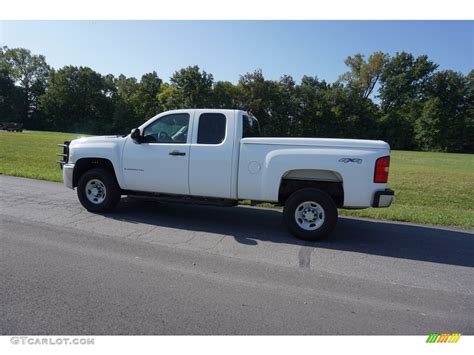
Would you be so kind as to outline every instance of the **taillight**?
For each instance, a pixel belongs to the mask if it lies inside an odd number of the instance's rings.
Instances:
[[[386,156],[379,158],[376,160],[374,173],[374,183],[387,183],[388,179],[390,160],[390,156]]]

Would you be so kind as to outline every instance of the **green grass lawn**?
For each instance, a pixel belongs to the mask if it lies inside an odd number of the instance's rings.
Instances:
[[[80,134],[75,134],[52,132],[26,131],[22,132],[8,132],[0,131],[0,173],[7,175],[18,176],[51,181],[62,181],[62,173],[56,160],[61,160],[61,157],[55,155],[62,152],[62,148],[57,146],[67,140],[71,140],[80,137]]]
[[[395,201],[390,208],[381,209],[349,210],[340,210],[341,215],[355,216],[430,224],[457,226],[468,228],[474,227],[474,155],[424,152],[393,151],[390,170],[389,187],[396,191]],[[55,154],[62,150],[55,145],[81,136],[76,134],[49,132],[26,131],[21,133],[0,132],[0,174],[55,181],[62,181],[61,174]]]
[[[466,227],[474,227],[474,155],[470,154],[437,153],[432,152],[392,151],[389,181],[389,187],[395,190],[395,200],[391,207],[378,209],[373,208],[362,210],[341,210],[341,214],[345,215],[421,223],[427,224],[446,225]]]

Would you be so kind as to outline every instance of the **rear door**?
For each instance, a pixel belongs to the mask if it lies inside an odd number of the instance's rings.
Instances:
[[[234,116],[235,112],[230,110],[221,112],[201,110],[197,110],[195,114],[193,132],[193,137],[191,145],[189,176],[190,194],[196,196],[201,196],[227,198],[231,198],[231,184],[232,168],[233,148],[235,128],[234,127]]]

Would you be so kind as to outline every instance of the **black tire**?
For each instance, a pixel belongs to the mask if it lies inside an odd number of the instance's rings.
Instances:
[[[311,241],[321,240],[327,237],[333,230],[337,222],[338,216],[337,208],[332,198],[327,194],[321,190],[310,188],[306,188],[294,192],[287,200],[285,204],[283,213],[285,222],[288,229],[296,238]],[[300,214],[305,212],[306,208],[299,206],[306,202],[314,202],[308,210],[315,216],[315,221],[311,222],[295,216],[296,211],[299,207]],[[308,230],[299,225],[306,223],[308,228],[316,228],[312,230]],[[322,222],[320,226],[317,225]]]
[[[80,177],[77,188],[77,194],[80,201],[84,208],[91,212],[105,212],[113,210],[121,199],[121,191],[115,178],[115,176],[106,170],[97,168],[99,169],[92,169],[86,172]],[[89,182],[94,180],[101,182],[105,188],[105,195],[103,199],[101,198],[94,203],[88,197],[87,187]]]

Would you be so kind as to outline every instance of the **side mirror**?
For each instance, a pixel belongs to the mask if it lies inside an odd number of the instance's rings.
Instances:
[[[133,128],[131,132],[131,138],[135,143],[140,144],[142,141],[142,137],[139,129],[137,128]]]

